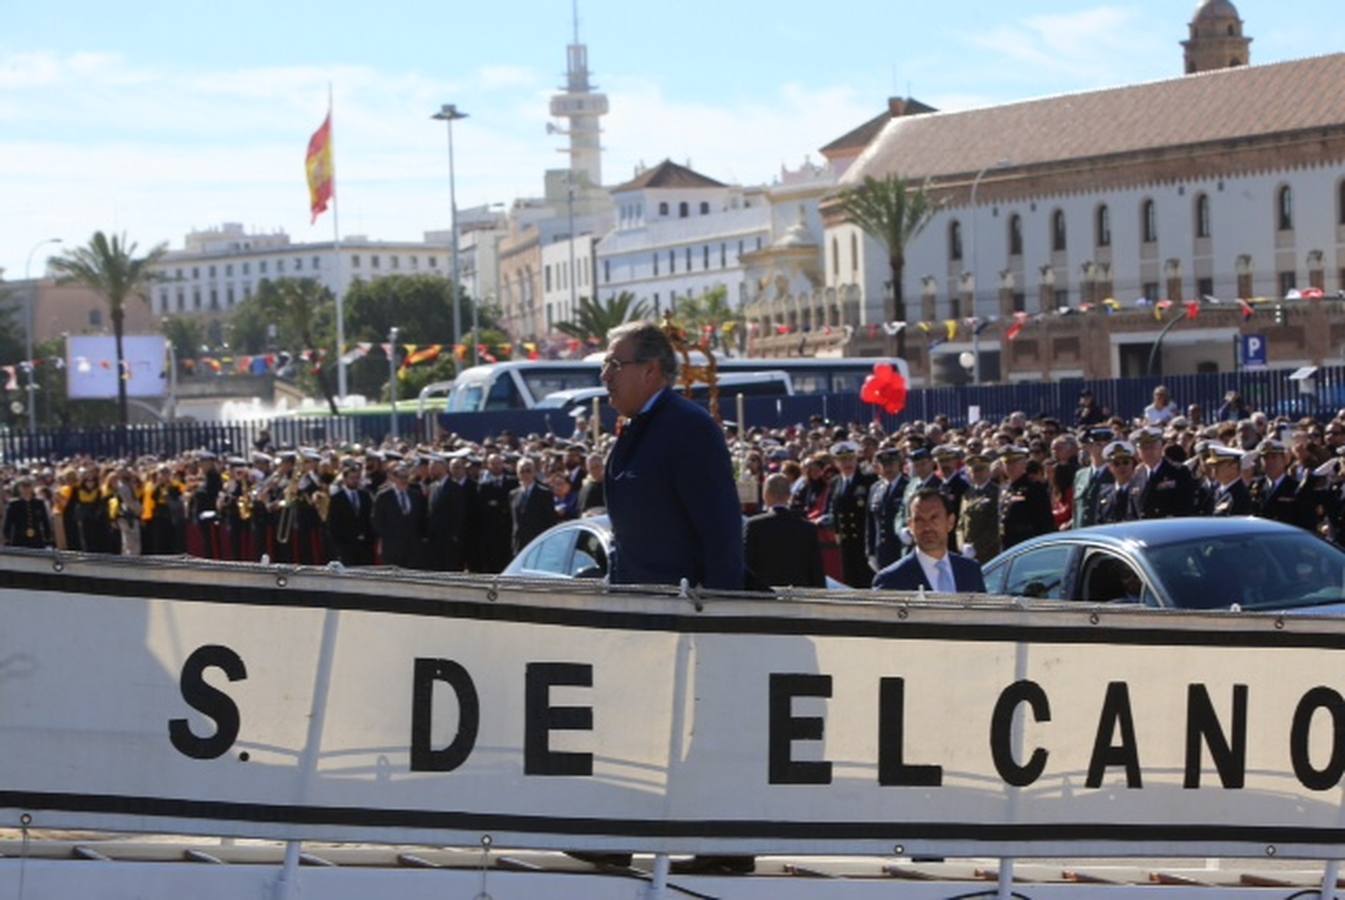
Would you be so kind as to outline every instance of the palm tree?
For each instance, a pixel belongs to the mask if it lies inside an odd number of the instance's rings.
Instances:
[[[862,185],[845,190],[840,196],[840,208],[847,217],[862,230],[882,243],[889,254],[893,304],[886,312],[889,320],[906,321],[906,311],[902,285],[905,263],[905,247],[926,227],[936,208],[923,185],[915,189],[900,175],[890,174],[882,179],[866,176]],[[898,333],[898,356],[905,356],[905,330]]]
[[[647,301],[637,301],[634,295],[627,291],[623,291],[603,304],[586,297],[581,297],[574,321],[560,322],[555,325],[556,329],[570,337],[585,341],[592,339],[605,341],[609,331],[627,321],[643,319],[648,311]]]
[[[322,352],[326,350],[318,338],[318,318],[320,307],[334,303],[334,297],[330,290],[313,278],[272,280],[263,280],[258,288],[257,297],[260,307],[278,320],[279,330],[297,338],[305,349]],[[332,415],[339,415],[340,411],[328,382],[327,370],[320,355],[316,360],[311,361],[318,386],[328,403]]]
[[[58,283],[83,285],[107,299],[114,334],[118,382],[119,422],[124,427],[128,421],[128,409],[123,350],[125,304],[128,298],[136,296],[149,303],[149,286],[157,278],[150,268],[166,253],[167,245],[162,243],[154,247],[144,257],[136,258],[136,243],[127,243],[125,235],[108,237],[98,230],[86,246],[76,247],[51,260],[50,266],[58,274]]]

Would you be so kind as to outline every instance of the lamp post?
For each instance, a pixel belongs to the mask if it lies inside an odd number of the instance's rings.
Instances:
[[[33,362],[34,350],[35,309],[38,293],[38,285],[31,285],[27,307],[26,336],[27,380],[29,431],[33,435],[37,429],[35,400],[35,367]],[[25,266],[25,281],[31,280],[31,262],[36,251],[45,245],[63,243],[61,238],[42,239],[30,249]]]
[[[440,110],[431,117],[446,123],[447,133],[450,185],[451,229],[451,268],[452,290],[453,340],[455,349],[461,341],[460,330],[460,286],[458,278],[458,229],[455,190],[455,179],[452,122],[456,120],[467,118],[467,114],[462,112],[453,104],[443,104]],[[473,365],[477,364],[477,341],[474,334],[472,350]]]
[[[1007,160],[1003,159],[980,170],[974,178],[970,194],[971,214],[970,232],[972,267],[972,307],[971,315],[973,319],[977,319],[978,269],[977,213],[977,194],[980,182],[989,171],[1008,168],[1012,164]],[[981,361],[979,349],[979,330],[977,324],[972,324],[972,351],[975,356],[975,363],[973,369],[973,383],[977,385],[981,384]]]
[[[391,412],[390,417],[390,436],[395,440],[399,437],[398,430],[397,397],[398,391],[396,373],[396,344],[400,328],[394,326],[390,328],[388,338],[389,342],[387,355],[389,363],[389,385]]]

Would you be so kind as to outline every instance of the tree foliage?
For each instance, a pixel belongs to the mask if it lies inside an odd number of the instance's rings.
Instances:
[[[616,296],[604,302],[580,296],[574,320],[555,324],[557,330],[573,338],[586,341],[591,339],[604,342],[609,331],[625,322],[645,318],[649,311],[647,301],[637,300],[632,292],[622,291]]]
[[[733,344],[723,331],[723,325],[734,322],[740,328],[745,320],[741,312],[734,310],[728,300],[728,289],[721,285],[704,292],[699,296],[679,300],[674,315],[674,320],[686,330],[689,340],[697,344],[708,329],[712,347],[731,351]],[[738,333],[736,328],[730,330],[730,334]]]
[[[902,284],[904,272],[906,247],[927,225],[937,208],[930,198],[924,185],[914,189],[907,180],[896,174],[890,174],[880,180],[867,175],[862,185],[843,191],[840,197],[840,207],[846,217],[866,233],[882,243],[889,256],[893,302],[887,317],[900,321],[906,321],[906,310]]]
[[[150,268],[166,253],[166,244],[159,244],[141,257],[136,257],[137,244],[127,242],[125,235],[108,237],[101,231],[97,231],[86,246],[74,247],[50,261],[50,267],[57,275],[58,283],[81,285],[101,295],[107,302],[115,340],[117,372],[123,371],[123,345],[125,305],[130,298],[138,297],[148,304],[150,285],[155,278]],[[118,407],[120,424],[126,426],[128,415],[125,378],[118,378]]]
[[[161,331],[165,338],[171,345],[178,360],[182,360],[195,357],[205,341],[205,330],[199,319],[185,316],[172,316],[164,318],[161,324]]]

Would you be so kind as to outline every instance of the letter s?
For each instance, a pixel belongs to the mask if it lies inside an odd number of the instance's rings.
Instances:
[[[243,680],[247,677],[245,665],[236,652],[222,645],[204,645],[193,652],[184,663],[180,680],[180,687],[183,698],[191,707],[214,721],[217,727],[213,735],[202,738],[193,734],[185,718],[171,719],[168,724],[170,740],[175,748],[184,755],[196,759],[215,759],[228,752],[238,735],[240,728],[240,714],[237,706],[229,696],[206,683],[203,677],[204,670],[212,667],[222,669],[231,682]]]

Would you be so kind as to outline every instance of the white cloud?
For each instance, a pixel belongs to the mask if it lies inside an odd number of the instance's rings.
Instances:
[[[486,90],[495,90],[505,88],[530,88],[538,82],[538,74],[529,67],[502,65],[481,67],[477,73],[476,80],[479,86]]]
[[[1017,23],[997,26],[967,38],[972,45],[1000,59],[987,61],[998,70],[1000,77],[1012,80],[1040,80],[1044,75],[1056,81],[1079,82],[1090,85],[1124,83],[1134,79],[1136,48],[1146,48],[1152,41],[1137,10],[1114,6],[1100,6],[1063,14],[1030,16]]]

